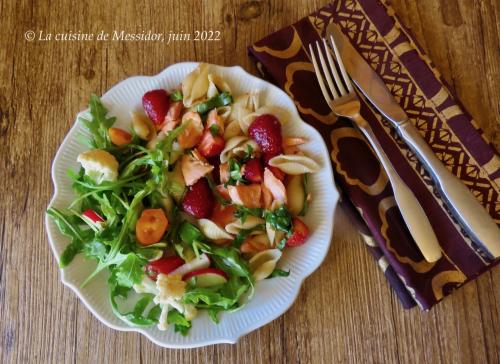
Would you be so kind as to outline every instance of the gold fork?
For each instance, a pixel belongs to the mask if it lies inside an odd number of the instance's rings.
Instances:
[[[351,81],[346,71],[334,40],[330,37],[331,50],[326,40],[322,38],[323,50],[317,41],[316,47],[321,66],[318,64],[313,46],[309,43],[309,48],[316,75],[325,100],[336,115],[348,118],[354,122],[369,142],[385,170],[391,184],[396,202],[411,234],[425,259],[430,262],[436,262],[442,255],[441,249],[431,225],[416,197],[399,176],[382,148],[370,126],[360,113],[360,101],[352,86]],[[335,56],[336,63],[333,58],[331,48]]]

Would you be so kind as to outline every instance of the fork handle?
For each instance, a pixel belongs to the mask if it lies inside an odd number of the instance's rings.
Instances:
[[[426,261],[431,262],[435,262],[442,256],[442,252],[436,236],[430,223],[423,209],[414,194],[403,181],[398,174],[378,141],[373,131],[366,121],[358,114],[356,124],[368,140],[381,162],[390,181],[397,204],[404,220],[410,232]]]

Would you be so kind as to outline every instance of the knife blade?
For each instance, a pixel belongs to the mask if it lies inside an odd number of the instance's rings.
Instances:
[[[500,255],[500,230],[495,222],[466,186],[442,164],[414,126],[408,119],[407,115],[388,90],[384,82],[352,45],[336,24],[330,22],[326,31],[327,36],[332,36],[336,44],[348,73],[357,87],[381,114],[390,121],[393,126],[430,174],[445,202],[461,225],[475,243],[479,245],[485,252],[497,259]]]

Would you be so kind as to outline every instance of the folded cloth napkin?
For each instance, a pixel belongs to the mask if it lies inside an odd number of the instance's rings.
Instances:
[[[249,55],[255,59],[262,74],[284,89],[294,101],[303,119],[320,131],[331,151],[331,159],[337,182],[368,227],[371,235],[363,234],[371,252],[406,308],[416,303],[423,309],[427,310],[456,288],[473,279],[496,264],[477,248],[448,212],[430,178],[413,154],[385,120],[363,100],[361,113],[368,121],[399,174],[416,195],[430,219],[443,251],[443,257],[435,263],[426,262],[417,248],[403,221],[395,202],[388,179],[366,141],[348,120],[336,118],[323,100],[307,50],[309,44],[324,36],[326,27],[331,22],[338,24],[357,50],[382,78],[391,92],[441,161],[466,184],[495,220],[500,224],[500,160],[474,121],[451,92],[438,71],[417,43],[409,30],[403,26],[390,6],[376,0],[336,0],[318,11],[281,30],[268,36],[249,47]]]

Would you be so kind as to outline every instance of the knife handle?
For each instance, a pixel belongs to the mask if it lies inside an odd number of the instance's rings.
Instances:
[[[390,181],[397,204],[405,222],[413,238],[425,259],[429,262],[436,262],[442,255],[441,249],[436,236],[430,223],[423,209],[414,194],[402,180],[394,168],[392,164],[382,148],[371,128],[365,120],[356,120],[356,124],[368,140],[381,162]]]
[[[408,121],[404,123],[399,124],[397,128],[400,135],[424,165],[436,184],[442,197],[452,211],[454,216],[459,220],[461,225],[476,243],[489,252],[495,258],[500,257],[500,230],[492,218],[464,184],[444,166],[421,136],[417,129]]]

